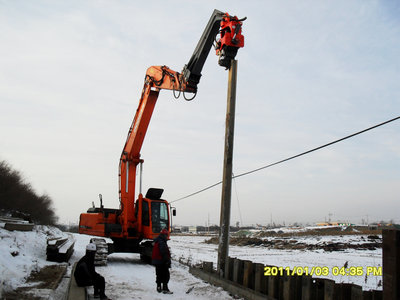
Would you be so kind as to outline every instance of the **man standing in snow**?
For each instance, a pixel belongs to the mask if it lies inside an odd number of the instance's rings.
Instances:
[[[86,246],[86,254],[79,261],[76,266],[75,270],[74,275],[77,285],[81,287],[86,286],[94,286],[94,297],[102,300],[106,300],[110,299],[105,295],[105,281],[104,277],[99,274],[95,271],[94,261],[96,252],[96,244],[91,243]]]
[[[156,276],[157,290],[160,294],[161,291],[165,294],[170,294],[174,293],[168,289],[168,284],[170,277],[169,269],[171,266],[171,261],[170,252],[167,243],[168,237],[168,233],[167,229],[163,229],[158,237],[154,241],[152,256],[152,264],[155,265],[156,271]],[[161,287],[161,283],[163,285],[162,290]]]

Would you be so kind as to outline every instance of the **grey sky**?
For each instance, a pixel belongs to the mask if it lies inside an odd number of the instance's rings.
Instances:
[[[244,23],[245,47],[238,52],[238,79],[234,159],[234,173],[238,174],[291,156],[400,115],[400,17],[400,3],[393,1],[154,1],[152,7],[141,1],[0,1],[0,157],[22,172],[39,193],[48,193],[53,199],[57,212],[62,222],[77,222],[79,217],[102,192],[106,207],[118,207],[118,169],[119,157],[140,96],[146,69],[153,65],[166,65],[178,72],[188,61],[214,8],[248,18]],[[235,180],[232,201],[232,223],[240,221],[238,202],[244,224],[269,223],[272,215],[274,222],[321,222],[331,213],[333,219],[353,221],[391,219],[400,221],[398,206],[400,191],[400,121],[388,125],[307,156]],[[161,92],[143,147],[144,171],[143,188],[163,187],[165,200],[172,201],[221,180],[228,72],[217,65],[217,58],[212,50],[205,65],[195,101],[175,100],[169,91]],[[192,224],[219,223],[221,186],[176,203],[178,214],[175,224]]]

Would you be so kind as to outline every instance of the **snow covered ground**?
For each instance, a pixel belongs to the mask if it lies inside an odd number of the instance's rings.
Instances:
[[[32,232],[10,232],[0,227],[0,296],[6,292],[22,286],[29,286],[26,280],[31,272],[55,263],[46,261],[46,241],[48,237],[62,234],[57,228],[43,226],[36,226]],[[230,246],[230,256],[265,264],[292,268],[296,266],[321,267],[326,266],[330,268],[334,266],[342,267],[347,262],[348,266],[382,266],[382,250],[351,250],[328,252],[321,250],[312,251],[296,250],[283,250],[271,249],[261,246]],[[192,276],[186,267],[178,263],[179,260],[193,264],[203,261],[213,261],[216,265],[217,257],[217,245],[203,243],[210,237],[193,236],[172,236],[169,243],[174,261],[171,270],[170,290],[174,291],[173,299],[233,299],[230,295],[221,289],[210,285]],[[97,271],[105,277],[107,282],[106,293],[111,299],[166,299],[173,298],[169,295],[158,294],[155,289],[155,276],[154,267],[141,263],[138,254],[116,253],[109,256],[109,262],[107,266],[97,267]],[[381,289],[378,283],[382,280],[381,276],[371,276],[358,277],[346,276],[327,276],[338,282],[354,283],[362,286],[364,290],[373,289]],[[359,236],[324,236],[322,237],[296,237],[297,242],[318,243],[337,239],[354,243],[362,243],[366,239]],[[45,299],[58,299],[65,294],[68,279],[66,277],[56,291],[42,290],[32,288],[32,293]],[[75,251],[70,260],[71,265],[84,255],[86,245],[92,237],[84,235],[74,234],[76,240]],[[69,265],[67,275],[72,271]]]
[[[328,267],[331,271],[333,266],[343,267],[347,261],[348,267],[356,267],[363,266],[365,275],[367,266],[378,267],[382,267],[382,250],[358,250],[350,249],[343,251],[338,251],[328,252],[321,250],[310,251],[298,250],[285,250],[271,249],[261,246],[230,246],[229,251],[229,256],[264,264],[269,265],[292,269],[295,267],[307,267],[310,269],[313,267]],[[211,237],[204,236],[196,236],[173,236],[169,244],[171,248],[172,255],[175,260],[179,260],[193,264],[203,261],[212,261],[216,266],[218,253],[218,246],[214,244],[207,244],[203,242]],[[362,286],[364,290],[368,290],[373,289],[378,290],[382,290],[382,276],[333,276],[331,272],[329,276],[319,276],[322,278],[329,278],[337,282],[352,283]],[[338,242],[358,244],[364,243],[368,240],[366,236],[351,235],[347,236],[312,236],[298,237],[292,238],[301,243],[314,244],[332,242]],[[272,239],[283,239],[277,237]]]
[[[190,298],[201,299],[234,299],[220,288],[212,286],[193,276],[188,272],[188,268],[176,262],[172,262],[170,288],[175,293],[171,296],[157,293],[156,288],[154,267],[141,262],[138,254],[116,253],[109,256],[109,261],[107,266],[95,268],[106,278],[106,293],[110,298],[119,300],[130,299],[186,299]],[[58,229],[44,226],[36,226],[32,232],[13,232],[0,228],[0,299],[2,299],[2,294],[20,287],[29,287],[33,284],[25,281],[31,272],[55,263],[46,261],[46,241],[48,237],[63,234]],[[32,288],[31,295],[43,299],[49,299],[60,300],[65,294],[69,278],[65,278],[56,291]],[[73,234],[76,240],[74,253],[71,258],[67,273],[70,274],[72,264],[84,255],[85,249],[91,237],[86,235]]]
[[[212,286],[193,276],[188,272],[188,268],[174,261],[170,270],[172,276],[168,287],[174,292],[173,296],[156,293],[155,270],[153,266],[142,263],[138,254],[122,253],[115,253],[108,256],[108,266],[96,267],[97,272],[103,275],[106,279],[107,284],[106,289],[106,293],[110,298],[119,300],[138,299],[191,299],[233,299],[231,296],[220,288]],[[71,263],[80,259],[84,254],[84,250],[90,239],[90,236],[75,234],[76,242],[75,247],[76,251],[71,258]],[[189,294],[185,293],[190,290]]]

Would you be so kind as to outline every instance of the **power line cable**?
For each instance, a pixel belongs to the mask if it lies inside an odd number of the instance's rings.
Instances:
[[[374,129],[392,122],[396,120],[400,119],[400,116],[394,118],[389,120],[360,131],[347,136],[329,143],[323,145],[301,153],[279,161],[245,172],[231,177],[233,178],[237,178],[248,175],[267,168],[274,166],[293,159],[297,158],[316,151],[327,147],[337,143],[353,137]],[[188,198],[205,191],[214,187],[222,183],[222,180],[212,185],[206,187],[198,191],[170,202],[171,203],[177,202],[182,200]]]
[[[236,181],[234,175],[235,174],[231,174],[234,176],[232,177],[233,179],[235,192],[237,200],[238,210],[240,219],[240,223],[242,227],[243,226],[243,222],[240,208],[239,199],[236,185]]]

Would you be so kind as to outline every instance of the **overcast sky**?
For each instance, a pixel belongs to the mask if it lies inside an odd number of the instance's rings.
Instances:
[[[118,208],[118,164],[124,142],[138,104],[146,69],[153,65],[166,65],[178,72],[187,63],[213,10],[218,9],[247,19],[244,23],[245,48],[239,50],[234,157],[234,175],[264,166],[343,137],[400,115],[400,3],[395,1],[152,1],[151,6],[143,1],[0,1],[0,160],[5,160],[22,173],[39,194],[46,193],[53,199],[56,212],[62,222],[78,222],[79,214],[86,211],[101,193],[106,207]],[[316,222],[328,219],[354,222],[388,220],[400,221],[400,121],[396,121],[312,154],[233,180],[231,223],[266,224],[272,222]],[[161,91],[141,153],[144,160],[143,194],[150,187],[165,188],[163,199],[173,201],[220,181],[222,176],[228,72],[218,66],[213,49],[204,67],[197,97],[192,101],[176,100],[170,91]],[[173,204],[178,209],[174,224],[191,225],[219,224],[221,185]]]

